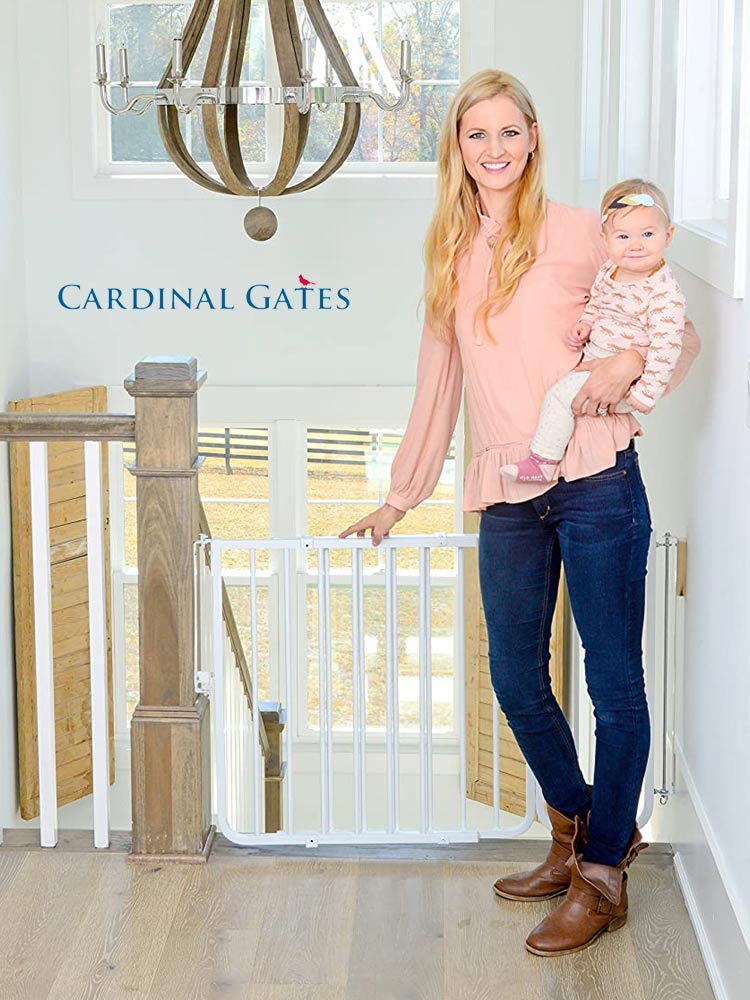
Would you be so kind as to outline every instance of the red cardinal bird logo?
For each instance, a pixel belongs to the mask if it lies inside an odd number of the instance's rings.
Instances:
[[[298,278],[300,284],[304,287],[311,285],[315,285],[316,283],[309,280],[305,278],[299,273]]]

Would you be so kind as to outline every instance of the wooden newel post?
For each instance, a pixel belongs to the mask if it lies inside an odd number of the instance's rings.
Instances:
[[[193,357],[148,357],[136,365],[134,374],[123,383],[135,400],[136,461],[130,469],[136,477],[137,500],[140,699],[131,722],[132,826],[131,860],[171,858],[175,860],[206,861],[215,831],[211,825],[209,719],[208,698],[194,691],[194,631],[193,544],[199,534],[197,390],[206,378]]]

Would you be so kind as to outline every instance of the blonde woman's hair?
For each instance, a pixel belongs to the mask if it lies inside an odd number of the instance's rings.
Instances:
[[[604,217],[606,213],[610,219],[614,211],[627,213],[640,206],[636,205],[616,209],[608,215],[607,211],[612,203],[629,195],[646,194],[651,196],[656,204],[664,213],[668,227],[671,223],[671,215],[668,201],[662,190],[657,185],[641,178],[631,178],[616,183],[607,190],[602,199],[600,209],[600,217]]]
[[[467,110],[479,102],[500,95],[508,96],[522,113],[529,129],[537,120],[536,109],[526,88],[516,77],[498,70],[488,69],[476,73],[463,82],[454,96],[442,125],[438,143],[436,204],[424,243],[423,255],[425,267],[425,319],[439,340],[448,341],[454,336],[453,316],[458,293],[456,265],[463,253],[469,249],[479,229],[480,222],[475,203],[478,187],[465,168],[458,138],[460,123]],[[487,325],[489,315],[506,307],[511,300],[523,275],[532,265],[536,256],[536,240],[545,215],[544,170],[544,143],[539,132],[533,158],[529,158],[520,180],[502,237],[495,245],[493,264],[497,287],[477,309],[473,322],[481,322],[488,339],[495,343]],[[503,257],[505,242],[509,240],[509,248]]]

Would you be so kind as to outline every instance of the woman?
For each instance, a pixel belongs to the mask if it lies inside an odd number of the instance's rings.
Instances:
[[[622,927],[627,915],[626,868],[645,845],[634,822],[651,740],[641,657],[646,563],[651,531],[650,513],[632,439],[642,431],[633,413],[610,413],[642,373],[645,359],[636,349],[576,366],[581,354],[566,345],[564,335],[577,322],[605,253],[597,213],[549,201],[544,194],[544,146],[535,108],[525,86],[507,73],[486,69],[463,82],[446,116],[439,142],[437,206],[426,238],[426,310],[419,355],[415,398],[404,438],[394,460],[386,503],[343,531],[340,537],[371,531],[374,545],[436,486],[458,417],[464,379],[474,455],[465,475],[463,510],[480,512],[479,575],[489,640],[490,671],[495,694],[519,745],[542,788],[552,826],[553,842],[545,862],[533,870],[498,879],[494,891],[507,900],[537,900],[565,894],[565,901],[528,936],[525,947],[537,955],[561,955],[587,948],[603,931]],[[585,673],[597,720],[594,787],[583,780],[571,731],[549,684],[549,641],[562,560],[573,614],[586,651]],[[556,379],[575,368],[592,372],[573,402],[577,425],[556,478],[550,483],[517,483],[500,476],[500,466],[520,459],[528,449],[545,392]],[[681,382],[699,349],[698,337],[687,323],[681,359],[666,392]]]

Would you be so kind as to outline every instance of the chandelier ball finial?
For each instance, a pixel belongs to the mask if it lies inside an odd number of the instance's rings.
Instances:
[[[265,241],[269,239],[276,233],[278,226],[278,221],[274,212],[270,209],[264,206],[257,206],[247,212],[244,218],[244,227],[247,234],[250,238],[259,241]]]

